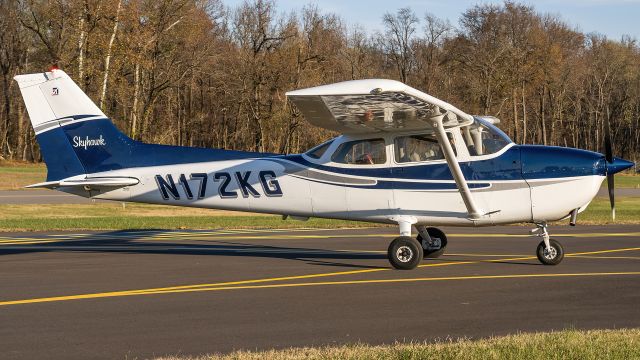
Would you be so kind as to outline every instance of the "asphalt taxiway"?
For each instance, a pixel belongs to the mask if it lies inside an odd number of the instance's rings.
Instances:
[[[198,354],[233,351],[364,342],[373,344],[464,337],[482,337],[526,331],[569,329],[640,327],[640,225],[551,227],[552,235],[564,244],[567,256],[559,266],[542,266],[533,254],[539,240],[529,236],[526,228],[513,226],[475,229],[445,228],[450,237],[446,256],[424,261],[416,271],[391,270],[386,259],[386,247],[396,233],[392,227],[349,230],[249,230],[20,233],[0,233],[0,347],[3,359],[46,358],[142,358],[173,354]]]

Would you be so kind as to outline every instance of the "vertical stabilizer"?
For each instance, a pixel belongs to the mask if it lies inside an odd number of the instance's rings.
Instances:
[[[84,92],[61,70],[53,70],[49,72],[23,75],[19,75],[14,78],[18,83],[45,162],[48,170],[47,181],[53,181],[87,173],[82,160],[77,151],[80,144],[86,149],[88,145],[105,145],[105,140],[100,138],[95,139],[87,137],[71,136],[62,128],[75,123],[106,118],[104,114]]]

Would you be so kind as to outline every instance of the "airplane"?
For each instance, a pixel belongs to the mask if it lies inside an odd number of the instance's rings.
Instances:
[[[304,220],[313,217],[351,220],[397,225],[400,233],[388,246],[387,257],[395,269],[407,270],[416,268],[424,258],[435,258],[444,254],[448,241],[446,234],[435,226],[455,226],[470,227],[520,223],[536,224],[532,234],[543,238],[536,250],[537,259],[544,265],[558,265],[564,257],[563,245],[549,236],[548,222],[569,218],[572,226],[596,195],[603,180],[608,179],[611,205],[615,215],[613,175],[635,164],[613,156],[607,123],[605,154],[572,148],[516,144],[495,125],[500,121],[492,116],[472,116],[449,104],[398,81],[382,79],[355,80],[291,91],[285,94],[309,123],[342,134],[301,154],[284,155],[216,149],[149,144],[134,140],[123,134],[64,71],[53,69],[48,72],[16,76],[48,172],[46,181],[27,187],[53,189],[89,198],[133,202],[278,214],[288,218]]]

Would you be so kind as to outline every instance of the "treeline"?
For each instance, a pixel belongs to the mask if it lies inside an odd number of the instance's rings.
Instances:
[[[516,142],[548,144],[602,150],[604,121],[611,121],[615,155],[633,158],[640,153],[640,47],[635,39],[610,40],[601,35],[582,33],[556,17],[538,13],[533,7],[508,1],[500,5],[477,5],[462,13],[456,26],[431,14],[416,14],[410,7],[381,15],[379,31],[367,31],[338,16],[309,5],[299,12],[281,13],[273,1],[253,0],[231,9],[218,0],[0,0],[0,71],[2,75],[0,123],[0,154],[7,159],[39,160],[40,155],[13,75],[43,71],[55,65],[67,72],[124,132],[139,140],[182,145],[288,153],[302,151],[333,135],[308,125],[283,94],[289,90],[346,80],[378,77],[397,79],[453,104],[469,113],[495,115],[502,120],[501,126]]]

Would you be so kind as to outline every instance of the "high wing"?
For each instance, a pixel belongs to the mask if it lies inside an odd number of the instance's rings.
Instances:
[[[443,115],[443,124],[445,128],[469,125],[474,121],[472,116],[445,102],[397,81],[382,79],[369,79],[348,81],[287,92],[286,95],[302,113],[307,121],[316,126],[346,134],[354,134],[387,131],[432,130],[431,119]]]

